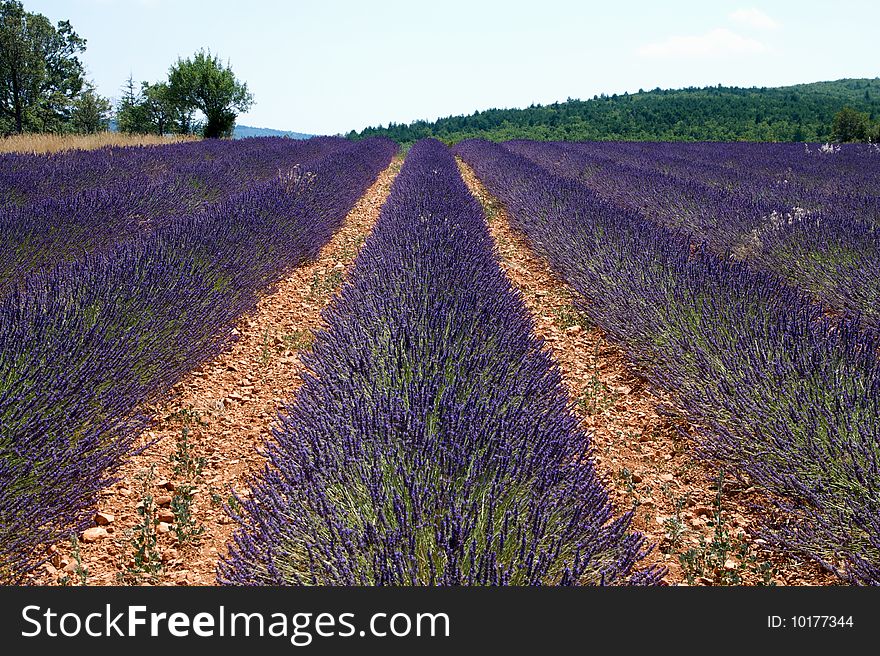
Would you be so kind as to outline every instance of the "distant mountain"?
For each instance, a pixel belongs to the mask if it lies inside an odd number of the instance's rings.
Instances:
[[[290,131],[285,131],[268,128],[262,128],[240,125],[235,125],[233,136],[234,140],[249,137],[272,137],[285,136],[294,139],[307,139],[315,135],[306,134]],[[108,127],[109,131],[115,132],[119,129],[115,118],[111,118]]]
[[[290,131],[284,131],[268,128],[261,128],[235,124],[233,139],[239,139],[249,137],[288,137],[294,139],[307,139],[315,135],[306,134]]]
[[[630,94],[600,95],[588,100],[570,99],[548,105],[533,105],[524,109],[489,109],[469,115],[452,116],[432,121],[416,121],[407,125],[391,124],[349,133],[349,138],[386,136],[404,144],[426,137],[436,137],[450,144],[473,136],[496,140],[523,139],[548,140],[654,140],[677,141],[713,140],[790,141],[824,141],[830,138],[833,116],[845,106],[868,113],[873,121],[880,117],[880,78],[819,82],[783,87],[712,87],[669,90],[657,89]]]

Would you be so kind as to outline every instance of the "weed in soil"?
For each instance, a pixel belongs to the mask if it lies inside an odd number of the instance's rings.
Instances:
[[[692,547],[678,556],[689,586],[698,583],[709,585],[743,585],[744,574],[751,573],[758,578],[758,585],[773,586],[776,571],[770,562],[760,560],[752,551],[748,542],[740,535],[732,534],[727,526],[722,507],[722,497],[724,473],[722,469],[718,479],[713,518],[709,525],[714,527],[713,537],[708,542],[701,534],[697,547]]]
[[[205,526],[197,522],[193,514],[194,486],[186,483],[177,488],[171,502],[171,510],[174,516],[174,531],[180,546],[197,543],[205,531]]]
[[[76,564],[73,573],[79,581],[79,585],[87,585],[88,577],[89,572],[87,567],[83,565],[82,557],[79,546],[79,540],[74,533],[70,538],[71,546],[71,555]],[[72,585],[73,581],[71,575],[65,574],[59,581],[60,585],[65,586]]]
[[[143,496],[137,508],[137,512],[139,519],[138,523],[126,533],[132,553],[123,576],[125,581],[129,582],[132,578],[137,579],[141,574],[154,575],[161,571],[162,567],[161,555],[158,549],[158,524],[157,507],[151,490],[155,479],[155,465],[151,465],[150,469],[141,477]]]

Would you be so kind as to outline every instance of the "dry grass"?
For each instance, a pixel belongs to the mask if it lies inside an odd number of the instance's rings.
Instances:
[[[86,150],[99,148],[107,146],[135,146],[158,145],[197,140],[197,137],[180,135],[170,136],[146,135],[135,135],[113,132],[103,132],[87,135],[25,134],[0,138],[0,153],[8,153],[12,152],[41,154],[73,150]]]

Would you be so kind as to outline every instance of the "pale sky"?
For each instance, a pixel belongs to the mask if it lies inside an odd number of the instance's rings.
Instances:
[[[537,0],[531,2],[463,0],[357,2],[346,0],[24,0],[25,9],[47,15],[53,22],[67,18],[88,44],[83,59],[101,94],[116,98],[130,72],[137,81],[163,79],[178,56],[189,56],[204,46],[230,62],[237,76],[247,82],[257,103],[238,119],[241,124],[319,134],[333,134],[374,125],[461,114],[494,107],[518,107],[643,89],[714,85],[773,86],[842,78],[880,76],[880,3],[869,0],[688,2],[672,0],[654,2]]]

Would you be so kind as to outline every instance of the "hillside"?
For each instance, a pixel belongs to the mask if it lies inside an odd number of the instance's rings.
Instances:
[[[286,131],[269,128],[262,128],[236,124],[233,131],[233,139],[240,139],[250,137],[272,137],[285,136],[294,139],[307,139],[315,135],[290,131]],[[115,118],[111,118],[108,125],[108,131],[113,132],[118,132],[118,125]]]
[[[305,139],[309,138],[313,135],[289,131],[278,130],[269,128],[263,128],[241,125],[236,124],[233,133],[233,138],[237,139],[251,137],[273,137],[284,136],[295,139]]]
[[[825,141],[830,137],[832,117],[845,105],[867,112],[875,119],[880,115],[880,78],[869,79],[851,79],[767,88],[713,87],[642,91],[632,94],[594,96],[590,101],[573,99],[548,105],[533,105],[524,109],[490,109],[467,116],[452,116],[432,121],[417,121],[407,125],[392,125],[350,132],[348,137],[386,136],[405,144],[431,135],[451,144],[472,136],[495,140],[520,139],[549,140],[681,140]]]

